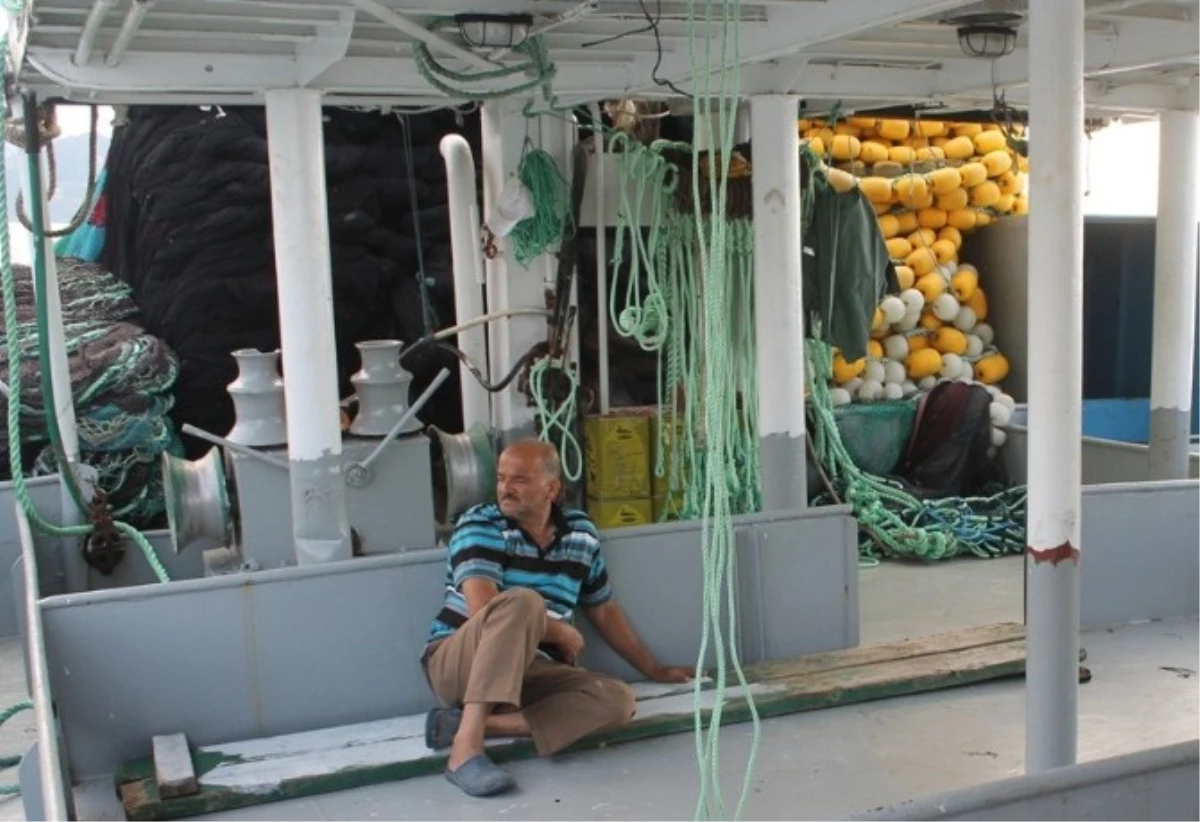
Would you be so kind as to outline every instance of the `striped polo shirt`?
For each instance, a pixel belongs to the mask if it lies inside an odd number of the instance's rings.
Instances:
[[[530,536],[494,504],[483,504],[469,510],[461,516],[449,542],[445,602],[431,626],[430,642],[447,637],[468,620],[468,609],[461,590],[464,580],[480,577],[495,583],[500,592],[515,588],[532,589],[543,597],[550,613],[569,621],[576,606],[592,607],[608,602],[612,594],[596,528],[584,512],[572,509],[551,508],[558,535],[544,552]]]

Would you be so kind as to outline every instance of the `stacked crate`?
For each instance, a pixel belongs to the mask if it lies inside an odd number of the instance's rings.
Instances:
[[[598,529],[646,525],[655,521],[652,497],[652,450],[654,409],[624,408],[602,415],[589,416],[585,422],[585,448],[587,471],[588,511]]]

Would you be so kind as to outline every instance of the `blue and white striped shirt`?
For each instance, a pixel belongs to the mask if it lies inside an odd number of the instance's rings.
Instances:
[[[555,507],[551,510],[557,532],[554,541],[543,551],[530,536],[494,504],[483,504],[470,509],[460,517],[448,546],[446,593],[443,607],[432,623],[430,642],[445,638],[466,622],[470,614],[461,588],[466,579],[479,578],[494,582],[500,592],[515,588],[527,588],[539,593],[546,602],[547,609],[560,619],[569,620],[577,606],[594,607],[611,600],[612,593],[595,526],[583,511]]]

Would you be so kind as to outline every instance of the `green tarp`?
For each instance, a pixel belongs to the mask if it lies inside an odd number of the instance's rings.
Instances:
[[[815,258],[805,258],[803,272],[804,303],[807,314],[821,322],[821,336],[828,342],[840,348],[845,359],[850,362],[865,356],[875,310],[885,293],[898,291],[898,282],[872,207],[860,190],[838,193],[814,178],[812,222],[803,243],[814,250]]]

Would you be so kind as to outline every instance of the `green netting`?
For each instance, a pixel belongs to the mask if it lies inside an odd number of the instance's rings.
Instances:
[[[885,475],[891,473],[904,453],[912,433],[917,411],[917,399],[912,399],[840,406],[834,409],[834,418],[844,446],[855,465],[862,470],[874,475]]]
[[[159,463],[163,452],[182,455],[182,446],[168,415],[173,403],[173,387],[180,364],[164,342],[135,324],[138,312],[130,287],[96,265],[60,257],[58,264],[62,313],[81,460],[98,470],[99,487],[106,492],[114,514],[141,526],[152,525],[164,510]],[[51,444],[40,387],[40,366],[37,355],[38,327],[31,270],[23,266],[12,266],[21,360],[15,370],[0,350],[0,380],[19,387],[21,402],[21,463],[27,475],[58,473],[58,466]],[[9,442],[6,433],[0,440],[0,453],[7,453]],[[0,468],[0,479],[8,479],[8,472]]]

